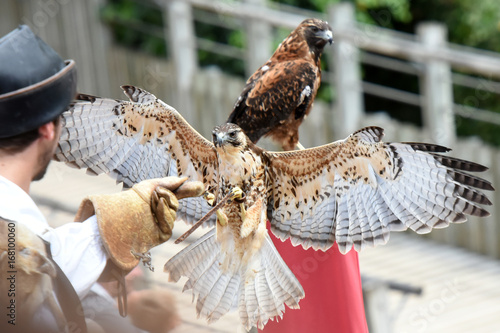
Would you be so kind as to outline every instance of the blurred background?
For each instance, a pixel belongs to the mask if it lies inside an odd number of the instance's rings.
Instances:
[[[225,121],[249,76],[266,61],[280,42],[306,17],[317,17],[327,20],[333,28],[334,44],[326,47],[322,60],[323,70],[322,85],[312,112],[301,127],[301,144],[310,147],[340,139],[362,126],[375,125],[385,128],[386,141],[422,141],[438,143],[453,148],[452,156],[474,161],[491,167],[484,175],[497,189],[500,182],[500,56],[500,4],[497,0],[363,0],[349,1],[321,0],[141,0],[3,0],[0,5],[0,35],[4,35],[20,24],[26,24],[65,58],[75,59],[78,67],[79,91],[105,97],[124,98],[119,85],[129,84],[142,87],[176,108],[204,137],[209,137],[213,127]],[[491,216],[483,219],[471,218],[469,222],[417,236],[410,232],[394,235],[388,245],[363,251],[360,256],[364,285],[366,309],[371,332],[500,332],[500,223],[500,194],[491,192]],[[91,177],[54,162],[47,177],[33,186],[32,193],[54,224],[70,221],[82,197],[89,194],[115,192],[121,188],[105,176]],[[168,243],[156,250],[157,272],[144,272],[144,277],[150,284],[172,289],[179,302],[182,324],[176,330],[184,332],[224,331],[227,323],[234,323],[226,331],[233,332],[238,322],[235,315],[226,316],[219,324],[210,326],[196,318],[190,295],[180,295],[180,286],[167,284],[160,266],[180,248]]]

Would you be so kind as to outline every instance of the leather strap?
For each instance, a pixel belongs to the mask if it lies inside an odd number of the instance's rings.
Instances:
[[[120,270],[120,275],[121,276],[117,277],[118,292],[117,302],[118,301],[119,312],[122,317],[126,317],[128,312],[127,293],[126,287],[125,272],[122,270]]]
[[[47,256],[51,261],[53,263],[56,270],[56,277],[52,280],[55,293],[61,308],[66,318],[70,331],[75,332],[88,333],[82,306],[79,297],[68,279],[57,263],[52,258],[50,247],[50,243],[42,239],[46,248]]]

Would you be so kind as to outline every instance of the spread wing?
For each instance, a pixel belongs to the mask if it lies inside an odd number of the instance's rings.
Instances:
[[[88,173],[95,174],[107,173],[127,187],[146,179],[170,176],[187,176],[191,180],[201,181],[208,187],[215,185],[216,173],[216,153],[212,143],[205,139],[188,124],[176,110],[158,99],[153,95],[141,89],[131,86],[121,86],[130,101],[123,101],[84,95],[79,96],[80,100],[75,102],[62,115],[62,130],[59,144],[54,159],[65,162],[71,166],[86,169]],[[191,222],[203,216],[210,208],[202,198],[189,198],[180,202],[179,217],[184,218]]]
[[[492,205],[487,197],[478,190],[494,190],[490,182],[467,173],[467,171],[484,171],[488,168],[478,164],[441,155],[449,149],[440,146],[420,143],[385,143],[380,141],[384,131],[377,127],[368,127],[354,133],[346,139],[315,148],[293,152],[265,153],[269,160],[269,183],[268,214],[273,232],[282,239],[290,237],[294,245],[301,244],[306,248],[327,249],[336,241],[342,254],[348,252],[352,246],[358,251],[367,246],[373,246],[388,242],[390,231],[401,231],[410,228],[418,233],[428,233],[434,228],[443,228],[452,223],[464,222],[467,215],[486,216],[490,214],[478,205]]]
[[[317,66],[303,58],[277,63],[269,62],[263,66],[250,77],[232,112],[226,122],[237,124],[243,129],[252,142],[256,142],[283,121],[294,115],[294,119],[302,118],[310,107],[313,101],[320,83],[320,72]]]

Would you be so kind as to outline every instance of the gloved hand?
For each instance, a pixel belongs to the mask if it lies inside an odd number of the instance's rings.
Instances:
[[[204,191],[204,186],[201,182],[187,181],[188,178],[170,177],[142,181],[128,190],[119,193],[108,195],[95,195],[85,198],[82,202],[74,221],[83,221],[95,214],[97,218],[100,233],[104,246],[108,252],[113,263],[121,269],[128,272],[138,264],[142,254],[146,253],[149,249],[166,241],[171,237],[177,209],[179,205],[178,200],[189,197],[200,196]]]
[[[182,178],[174,177],[168,177],[142,181],[131,188],[146,202],[150,202],[151,210],[161,231],[161,235],[163,242],[171,238],[173,225],[176,218],[176,212],[179,206],[178,200],[189,197],[196,197],[203,194],[204,188],[202,182],[186,182],[187,177]]]

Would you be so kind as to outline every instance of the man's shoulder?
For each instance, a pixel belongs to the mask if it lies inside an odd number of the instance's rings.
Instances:
[[[35,233],[39,235],[43,234],[50,228],[45,218],[31,197],[18,186],[14,183],[0,175],[0,216],[3,218],[21,223]]]

